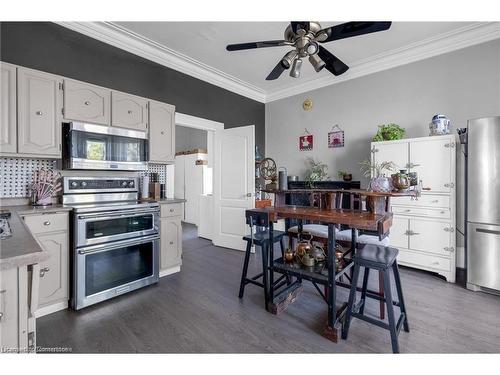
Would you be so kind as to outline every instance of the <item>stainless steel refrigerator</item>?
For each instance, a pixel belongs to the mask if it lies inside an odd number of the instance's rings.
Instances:
[[[500,291],[500,116],[470,120],[468,121],[467,130],[467,170],[467,194],[466,216],[467,232],[467,288],[474,290],[486,288]]]

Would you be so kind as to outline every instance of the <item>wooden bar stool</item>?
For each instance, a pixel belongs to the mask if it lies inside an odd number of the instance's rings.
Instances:
[[[347,339],[351,318],[358,318],[367,322],[373,324],[390,331],[392,347],[393,353],[399,353],[398,335],[403,325],[405,332],[409,332],[408,320],[403,295],[399,271],[396,259],[399,251],[396,248],[373,245],[367,245],[362,248],[358,249],[354,257],[354,274],[351,287],[345,320],[342,331],[342,338]],[[380,296],[367,294],[367,287],[370,268],[379,271],[383,276],[385,296],[383,299],[386,305],[388,320],[388,324],[381,320],[375,319],[364,314],[365,303],[367,297],[378,299],[381,298]],[[355,300],[359,275],[360,271],[360,267],[364,267],[364,271],[363,282],[361,292],[361,299],[359,303],[355,305]],[[398,298],[398,301],[393,301],[390,280],[390,269],[392,269],[394,276]],[[394,306],[399,307],[401,312],[397,323],[394,314]]]
[[[246,211],[246,222],[250,227],[251,231],[250,235],[243,236],[243,240],[247,242],[239,292],[239,299],[243,298],[245,287],[248,283],[264,288],[264,299],[266,311],[268,308],[269,293],[268,276],[268,269],[269,263],[268,259],[269,247],[269,217],[267,213],[263,212],[250,212]],[[262,271],[256,275],[251,277],[247,277],[249,263],[251,250],[253,244],[260,247],[262,262]],[[279,242],[281,247],[282,257],[284,254],[284,248],[283,237],[285,233],[281,231],[273,230],[273,244]],[[262,282],[256,281],[262,277]],[[256,228],[255,233],[253,228]]]

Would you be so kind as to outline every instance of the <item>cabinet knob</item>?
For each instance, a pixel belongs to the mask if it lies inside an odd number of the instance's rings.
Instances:
[[[46,221],[43,223],[45,226],[48,226],[52,223],[50,221]]]
[[[4,313],[2,312],[0,312],[0,322],[2,320]]]
[[[132,114],[132,110],[128,110],[128,114]]]
[[[172,245],[175,243],[172,241],[169,242],[171,246]]]
[[[36,111],[36,115],[41,116],[43,114],[42,111]]]
[[[91,104],[90,101],[85,101],[84,104],[88,106],[89,105]]]
[[[163,131],[161,131],[161,135],[164,135],[166,133]]]
[[[453,188],[455,186],[454,183],[445,183],[444,186],[447,187]]]
[[[174,209],[172,208],[168,211],[173,212],[174,212]]]
[[[40,270],[40,277],[44,277],[45,273],[49,272],[50,270],[50,268],[49,267],[45,267],[41,269]]]

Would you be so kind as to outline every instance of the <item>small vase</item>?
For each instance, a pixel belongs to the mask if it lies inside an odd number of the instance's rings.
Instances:
[[[379,177],[373,178],[370,182],[370,190],[374,191],[375,192],[390,192],[393,190],[393,186],[392,181],[391,179],[384,176],[383,177]]]

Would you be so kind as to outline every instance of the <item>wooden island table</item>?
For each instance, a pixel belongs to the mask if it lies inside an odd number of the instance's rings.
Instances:
[[[297,219],[299,223],[299,232],[302,228],[302,224],[304,220],[322,223],[328,225],[328,241],[326,262],[323,266],[305,267],[297,263],[286,263],[283,258],[274,259],[273,245],[269,247],[269,254],[266,267],[268,278],[269,311],[276,314],[282,311],[295,300],[302,286],[302,280],[310,280],[328,305],[328,315],[327,324],[324,332],[325,336],[334,342],[338,342],[339,325],[344,315],[347,303],[343,303],[341,307],[337,309],[336,300],[336,292],[337,282],[352,266],[351,259],[345,258],[346,265],[340,271],[336,273],[335,254],[336,241],[335,236],[335,225],[344,225],[352,229],[353,243],[355,243],[357,230],[377,231],[380,235],[386,235],[392,224],[392,213],[375,214],[371,212],[337,209],[283,205],[279,206],[274,206],[247,210],[248,213],[267,214],[269,231],[270,243],[273,244],[273,223],[280,219]],[[275,286],[274,279],[274,272],[289,276],[296,277],[295,281],[287,284]],[[325,287],[323,292],[318,285]]]

